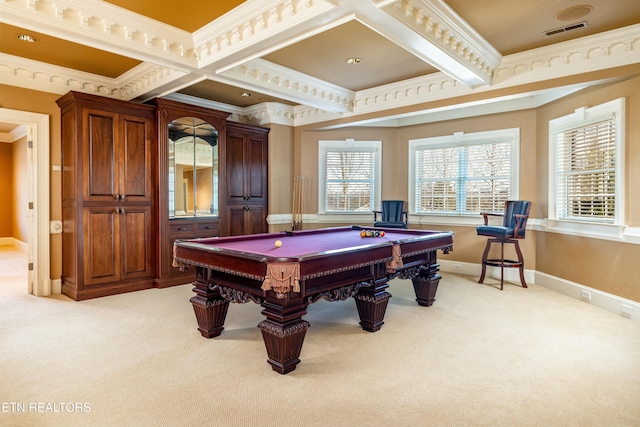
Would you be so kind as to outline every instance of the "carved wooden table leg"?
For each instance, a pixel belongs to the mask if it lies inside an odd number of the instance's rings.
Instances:
[[[431,306],[435,300],[436,291],[441,277],[437,272],[439,271],[439,264],[430,264],[424,266],[420,271],[417,276],[413,277],[412,280],[418,304],[422,306]]]
[[[197,266],[195,288],[192,290],[197,294],[190,299],[193,306],[198,325],[198,329],[202,335],[207,338],[218,336],[223,332],[226,315],[228,310],[229,302],[221,296],[217,289],[213,289],[209,284],[210,270]]]
[[[388,288],[388,281],[386,280],[377,283],[369,287],[362,287],[354,297],[360,318],[360,324],[364,330],[371,332],[375,332],[379,330],[384,323],[384,317],[389,300],[392,295],[385,290]]]
[[[261,304],[264,309],[261,313],[267,317],[257,325],[261,329],[268,356],[268,363],[272,365],[272,369],[281,374],[285,374],[294,370],[300,361],[299,357],[303,343],[306,331],[310,325],[307,321],[301,319],[306,313],[307,304],[300,300],[294,301],[288,298],[280,299],[269,297]]]

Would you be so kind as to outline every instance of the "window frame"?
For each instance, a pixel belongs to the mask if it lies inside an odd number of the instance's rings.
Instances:
[[[548,138],[549,150],[548,201],[548,227],[551,231],[555,231],[572,234],[578,231],[609,237],[615,237],[620,235],[624,226],[625,198],[625,167],[624,163],[625,143],[625,98],[619,98],[591,107],[582,107],[569,114],[549,121],[549,134]],[[558,149],[557,134],[610,119],[614,117],[616,129],[615,140],[615,217],[612,223],[599,220],[581,219],[573,218],[567,219],[558,217],[557,212],[558,199],[557,201]]]
[[[318,144],[318,178],[318,214],[341,215],[370,214],[380,203],[381,191],[382,151],[382,141],[358,141],[354,139],[347,139],[343,140],[320,140]],[[371,204],[371,211],[343,210],[345,211],[326,211],[325,207],[326,203],[326,158],[325,153],[339,151],[348,152],[375,152],[374,161],[373,195],[374,199]]]
[[[510,199],[517,199],[519,195],[520,147],[520,127],[468,133],[462,132],[456,132],[451,135],[421,138],[409,140],[408,188],[409,192],[409,213],[420,218],[419,223],[457,223],[461,221],[465,223],[472,217],[475,225],[478,212],[453,212],[421,213],[416,212],[416,200],[415,196],[416,184],[416,178],[415,163],[416,151],[426,148],[446,148],[486,144],[500,142],[511,142],[511,154]]]

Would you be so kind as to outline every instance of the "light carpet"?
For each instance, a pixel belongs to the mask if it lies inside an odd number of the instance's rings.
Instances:
[[[475,277],[443,273],[434,306],[428,308],[417,306],[410,281],[393,280],[389,290],[392,295],[382,329],[374,334],[361,330],[354,300],[310,304],[306,318],[310,323],[297,370],[283,376],[271,370],[259,328],[261,307],[253,303],[231,304],[222,336],[207,340],[199,334],[190,301],[191,285],[149,290],[79,302],[60,296],[42,298],[26,295],[26,276],[17,250],[1,247],[0,256],[0,425],[5,426],[470,426],[640,426],[640,324],[533,284],[527,289],[507,284],[504,291],[477,283]]]

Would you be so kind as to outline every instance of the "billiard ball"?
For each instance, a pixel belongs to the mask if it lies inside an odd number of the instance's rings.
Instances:
[[[280,240],[276,240],[274,243],[276,248],[278,248],[282,246],[282,241]]]

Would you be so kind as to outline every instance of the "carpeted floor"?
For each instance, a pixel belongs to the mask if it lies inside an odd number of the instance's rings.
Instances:
[[[26,295],[26,272],[16,273],[22,263],[18,250],[0,246],[0,425],[8,426],[413,426],[640,426],[640,324],[533,284],[527,289],[507,284],[504,291],[476,283],[475,277],[443,273],[435,304],[428,308],[417,306],[410,281],[393,280],[389,291],[392,295],[382,330],[372,334],[361,330],[354,300],[330,303],[323,300],[310,306],[306,318],[310,323],[297,370],[284,376],[271,371],[259,328],[261,306],[254,304],[231,304],[222,336],[208,340],[199,335],[190,302],[191,286],[187,285],[75,302],[63,296],[40,298]]]

